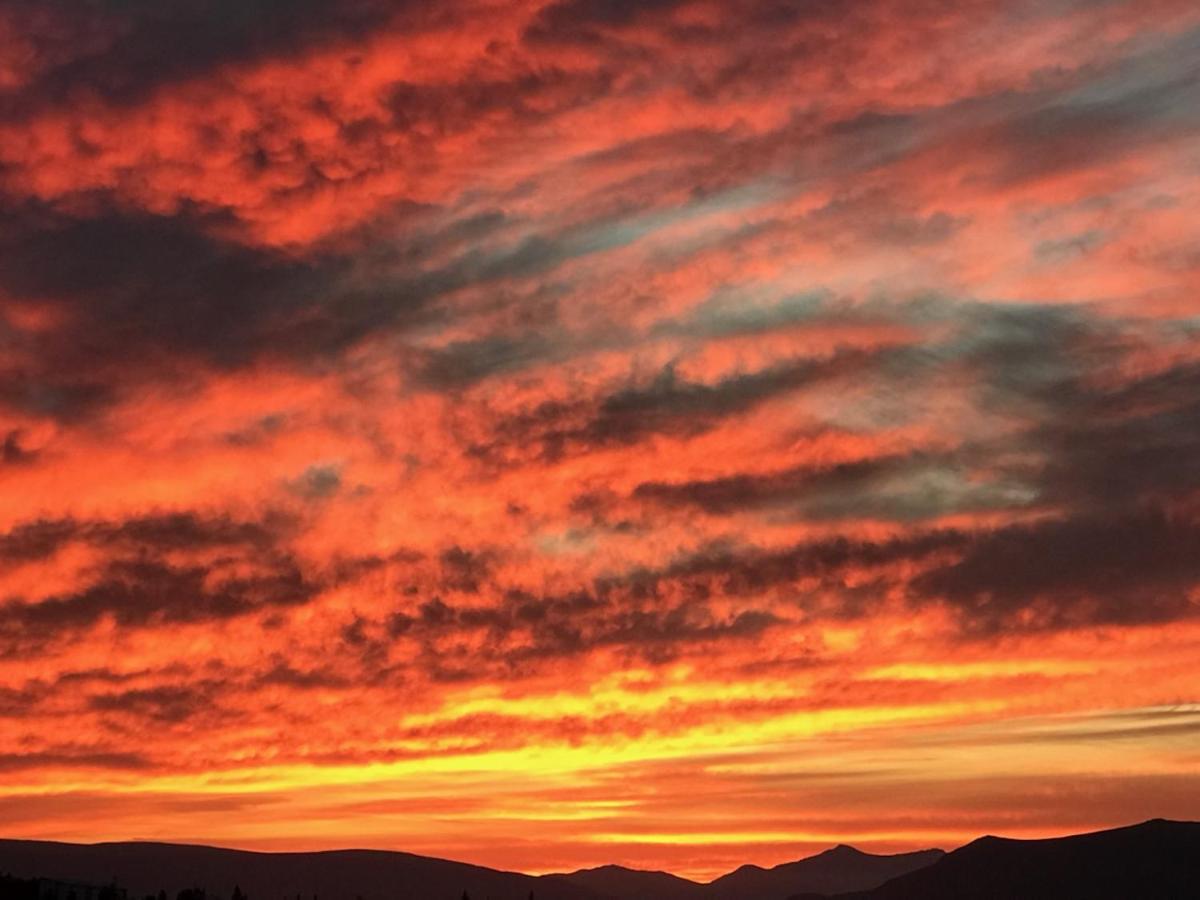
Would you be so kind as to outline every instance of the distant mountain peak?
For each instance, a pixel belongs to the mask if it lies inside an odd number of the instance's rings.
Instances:
[[[640,869],[618,864],[606,864],[598,866],[586,868],[570,873],[572,875],[601,874],[624,875],[644,877],[649,876],[673,879],[681,881],[688,881],[688,880],[669,872],[662,870]]]
[[[1088,898],[1092,900],[1127,900],[1131,898],[1177,898],[1197,896],[1194,887],[1200,883],[1200,823],[1153,820],[1141,824],[1051,838],[1021,839],[985,835],[941,857],[937,862],[891,879],[876,888],[852,894],[853,900],[982,900],[1001,897],[1016,900],[1061,900],[1065,898]]]
[[[892,855],[870,854],[848,844],[838,844],[809,857],[779,864],[768,869],[753,865],[744,865],[712,882],[708,887],[706,900],[782,900],[800,894],[832,894],[873,888],[898,875],[910,872],[932,863],[943,854],[939,849]]]
[[[870,855],[851,845],[841,843],[817,855],[828,857],[834,856],[841,857],[857,857]]]

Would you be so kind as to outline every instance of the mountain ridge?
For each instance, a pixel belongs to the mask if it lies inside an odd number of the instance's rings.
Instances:
[[[829,893],[862,890],[878,886],[892,878],[930,865],[945,855],[941,849],[927,849],[892,855],[872,854],[844,844],[840,844],[812,856],[766,868],[748,864],[711,881],[704,900],[742,900],[747,897],[756,900],[784,900],[798,892]],[[798,890],[792,884],[803,885]]]
[[[353,848],[306,851],[261,851],[156,841],[110,841],[84,844],[61,841],[0,839],[0,870],[21,877],[48,877],[102,884],[115,880],[128,889],[131,900],[166,889],[171,896],[186,887],[202,886],[214,894],[229,896],[236,884],[253,900],[271,899],[296,895],[376,900],[408,891],[458,900],[463,891],[495,900],[526,900],[531,891],[538,900],[734,900],[753,893],[755,900],[782,900],[799,891],[824,890],[833,882],[837,889],[851,890],[883,883],[897,865],[906,871],[928,851],[890,856],[868,854],[853,848],[831,848],[809,857],[766,868],[747,865],[703,884],[665,871],[640,870],[614,864],[536,876],[401,851]],[[847,851],[854,856],[847,869]]]
[[[872,854],[845,844],[768,868],[747,863],[708,882],[698,882],[663,871],[635,869],[615,864],[536,876],[400,851],[354,848],[307,851],[258,851],[156,841],[77,843],[0,838],[0,871],[20,878],[43,877],[96,884],[119,883],[136,900],[165,888],[171,897],[184,888],[203,886],[214,899],[230,896],[236,884],[252,900],[299,900],[300,896],[323,900],[392,900],[397,897],[460,900],[464,890],[477,900],[644,900],[983,900],[1068,900],[1075,897],[1110,900],[1186,897],[1200,882],[1200,822],[1153,819],[1138,824],[1059,837],[1025,840],[986,834],[948,853],[933,849],[893,855]]]
[[[1200,822],[1158,819],[1116,828],[1043,839],[1019,839],[985,835],[957,848],[926,868],[899,876],[873,889],[851,892],[797,893],[788,900],[995,900],[1002,897],[1017,900],[1182,900],[1200,895]]]

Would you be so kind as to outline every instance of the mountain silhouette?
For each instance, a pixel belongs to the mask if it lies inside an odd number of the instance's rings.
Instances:
[[[550,878],[561,878],[615,900],[784,900],[800,892],[835,893],[875,887],[898,875],[932,864],[944,854],[942,850],[927,850],[895,855],[873,855],[842,844],[814,856],[768,868],[745,865],[708,883],[699,883],[662,872],[650,872],[609,865]]]
[[[783,864],[767,869],[747,864],[709,884],[704,900],[783,900],[800,892],[833,893],[868,889],[881,885],[890,879],[931,865],[944,855],[944,850],[932,849],[894,855],[879,855],[867,853],[846,845],[841,845],[808,858]]]
[[[0,871],[21,878],[42,877],[100,885],[116,882],[134,899],[163,890],[172,898],[185,888],[202,887],[214,898],[229,898],[237,885],[252,900],[435,900],[460,900],[464,892],[480,900],[578,900],[812,900],[835,897],[839,900],[1169,900],[1200,897],[1200,823],[1157,820],[1123,828],[1045,840],[1017,840],[986,836],[947,854],[935,849],[888,856],[870,854],[842,845],[808,858],[768,868],[745,865],[705,885],[663,872],[642,871],[611,865],[564,874],[533,876],[400,852],[351,850],[298,853],[260,853],[193,845],[135,842],[86,845],[44,841],[0,840]]]
[[[47,877],[97,884],[116,882],[134,899],[165,889],[172,898],[183,888],[206,887],[210,896],[229,897],[237,885],[253,900],[310,900],[314,894],[321,900],[394,900],[399,897],[458,900],[465,890],[473,897],[495,900],[527,900],[532,891],[535,900],[782,900],[799,892],[838,892],[877,886],[893,876],[933,862],[943,853],[937,850],[878,857],[842,845],[812,857],[766,869],[747,865],[704,885],[665,872],[643,871],[612,865],[563,874],[532,876],[400,852],[359,850],[289,853],[263,853],[202,846],[144,842],[108,843],[88,845],[43,841],[0,840],[0,870],[21,877]]]
[[[1035,840],[1020,840],[986,836],[948,854],[930,866],[893,879],[878,888],[851,893],[836,894],[838,900],[1191,900],[1200,896],[1200,822],[1181,822],[1158,819],[1132,826],[1058,838]],[[813,900],[830,894],[799,894],[792,900]]]
[[[606,865],[599,867],[580,870],[569,874],[544,876],[548,879],[559,879],[588,888],[597,894],[613,900],[639,900],[644,897],[656,900],[706,900],[708,885],[689,880],[666,872],[638,870],[616,865]]]
[[[479,900],[526,900],[532,891],[536,900],[600,900],[599,896],[581,885],[400,852],[363,850],[285,853],[261,853],[203,846],[145,842],[105,843],[87,845],[40,841],[0,840],[0,870],[22,878],[45,877],[103,885],[115,881],[127,890],[129,898],[140,898],[164,888],[171,899],[183,888],[204,887],[210,897],[230,898],[236,885],[252,900],[312,900],[401,900],[460,900],[464,892]]]

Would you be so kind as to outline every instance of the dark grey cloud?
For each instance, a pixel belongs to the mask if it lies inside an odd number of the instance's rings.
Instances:
[[[0,717],[13,718],[21,718],[28,714],[41,699],[45,692],[44,688],[39,685],[27,685],[21,688],[0,687]]]
[[[0,560],[7,563],[19,563],[46,558],[70,541],[75,539],[79,532],[79,524],[71,520],[47,520],[19,525],[0,537]]]
[[[560,0],[545,7],[527,33],[527,39],[533,41],[598,40],[597,29],[626,26],[640,19],[656,19],[664,13],[670,13],[683,5],[683,0],[648,0],[644,2],[629,0]]]
[[[873,248],[882,245],[907,247],[937,244],[946,240],[966,225],[966,220],[941,211],[923,214],[905,209],[893,194],[877,189],[873,190],[851,190],[834,197],[828,203],[805,216],[803,225],[836,243],[843,236],[852,237]]]
[[[307,603],[330,584],[353,578],[377,561],[360,560],[319,575],[307,572],[286,546],[296,524],[282,516],[246,521],[179,513],[114,521],[42,521],[16,527],[0,537],[0,566],[46,559],[70,544],[85,544],[99,549],[104,560],[82,573],[83,584],[75,590],[42,597],[0,597],[0,654],[36,653],[49,642],[88,627],[107,616],[127,628],[220,619]],[[202,563],[187,555],[205,550]]]
[[[440,584],[443,589],[472,593],[478,592],[483,584],[489,580],[494,563],[493,554],[486,551],[465,549],[456,545],[444,550],[440,555],[441,576]]]
[[[353,686],[353,682],[327,668],[302,669],[294,667],[281,656],[276,656],[272,667],[256,679],[258,684],[270,686],[277,685],[305,690],[314,689],[345,688]]]
[[[147,757],[137,753],[122,751],[94,750],[69,747],[23,753],[12,753],[0,754],[0,771],[14,772],[31,769],[62,768],[131,770],[145,770],[153,767],[153,762]]]
[[[69,215],[26,204],[8,206],[0,232],[0,286],[11,296],[36,298],[70,310],[63,327],[20,339],[4,374],[0,400],[34,413],[70,419],[111,399],[121,383],[155,372],[166,376],[188,356],[221,366],[242,363],[282,335],[287,337],[281,352],[289,353],[292,342],[311,351],[318,340],[313,319],[330,294],[344,301],[346,292],[335,287],[350,265],[345,258],[301,259],[225,241],[211,233],[221,224],[210,215],[188,212],[159,216],[108,209],[102,204],[86,214]],[[333,344],[346,337],[334,328],[329,336]]]
[[[279,515],[255,521],[241,521],[225,517],[207,517],[185,512],[135,517],[117,521],[61,519],[36,521],[19,525],[0,536],[0,562],[18,563],[47,558],[70,543],[83,543],[110,549],[158,553],[169,551],[218,547],[247,547],[257,550],[266,550],[290,532],[293,522]]]
[[[762,370],[728,376],[712,384],[688,381],[679,377],[673,366],[665,367],[650,385],[620,391],[603,398],[595,415],[579,433],[593,443],[630,443],[647,433],[700,432],[722,418],[751,411],[757,405],[776,396],[843,374],[854,364],[862,361],[862,355],[846,353],[829,359],[806,359],[782,363]]]
[[[1200,612],[1191,598],[1200,584],[1200,525],[1191,501],[1200,490],[1200,368],[1190,358],[1124,370],[1116,364],[1165,341],[1179,346],[1187,338],[1173,326],[1108,320],[1089,310],[980,304],[957,312],[958,326],[944,342],[887,354],[880,367],[899,389],[919,390],[926,380],[958,372],[985,414],[993,412],[1025,424],[980,444],[935,457],[889,458],[822,471],[802,468],[680,484],[646,483],[633,497],[668,506],[694,506],[717,514],[785,502],[789,494],[820,495],[823,481],[848,515],[870,516],[881,511],[877,489],[892,478],[911,479],[910,463],[981,469],[998,484],[1016,488],[995,495],[996,506],[1042,510],[1041,518],[997,528],[930,532],[915,545],[892,544],[897,558],[921,559],[930,547],[947,551],[928,557],[924,571],[906,587],[914,603],[944,602],[957,614],[965,633],[987,637],[1007,630],[1079,628],[1161,622],[1190,617]],[[824,569],[823,554],[808,548],[781,554],[728,553],[697,559],[726,591],[754,591]],[[878,544],[842,543],[846,563],[869,565],[890,555]],[[892,497],[903,511],[912,499],[901,493]]]
[[[971,633],[995,634],[1005,630],[1048,630],[1113,625],[1151,624],[1200,615],[1200,606],[1189,595],[1200,582],[1200,525],[1186,517],[1174,518],[1159,509],[1110,516],[1090,515],[1014,525],[974,536],[959,560],[917,576],[910,587],[921,601],[936,599],[948,603]]]
[[[844,573],[855,570],[885,567],[895,563],[920,561],[963,547],[970,538],[958,530],[936,530],[880,541],[859,540],[847,537],[837,537],[778,548],[712,546],[685,557],[660,572],[635,573],[629,577],[651,589],[664,579],[675,580],[734,596],[751,596],[775,587],[812,579],[834,586],[840,585]]]
[[[128,627],[222,619],[276,607],[307,603],[322,589],[321,583],[305,575],[295,560],[282,553],[268,559],[256,559],[262,571],[258,574],[215,579],[207,565],[176,565],[148,559],[119,559],[105,565],[91,584],[77,591],[28,602],[13,598],[0,605],[0,634],[14,645],[48,639],[68,629],[90,626],[104,616],[111,615],[119,626]]]
[[[1200,30],[1185,31],[1164,45],[1130,55],[1064,91],[1035,91],[1026,95],[993,98],[993,112],[1002,113],[985,133],[1001,156],[992,178],[1003,184],[1019,183],[1112,160],[1153,144],[1193,133],[1200,121],[1193,99],[1197,73],[1194,60],[1200,45]]]
[[[216,696],[220,689],[219,683],[194,681],[184,685],[162,685],[94,695],[88,699],[88,708],[103,713],[117,713],[166,724],[180,723],[199,715],[210,715],[216,712]]]
[[[288,482],[289,489],[299,496],[311,500],[323,500],[336,494],[342,487],[343,483],[340,466],[335,464],[314,464],[306,469],[299,477]]]
[[[186,350],[200,346],[214,350],[223,343],[232,356],[243,350],[237,336],[263,325],[249,299],[257,297],[262,309],[274,311],[283,299],[300,306],[305,298],[313,298],[313,282],[325,282],[318,264],[225,242],[211,235],[205,216],[182,213],[174,216],[101,211],[96,215],[76,218],[44,213],[15,223],[5,236],[0,279],[16,295],[71,301],[87,300],[95,309],[79,304],[77,310],[87,316],[77,335],[87,353],[104,356],[104,347],[90,346],[87,338],[108,316],[119,320],[124,354],[139,352],[143,342],[152,347]]]
[[[717,515],[764,509],[785,510],[796,516],[815,519],[852,518],[879,518],[909,521],[951,513],[1013,504],[1002,484],[970,484],[965,465],[967,454],[937,453],[914,451],[823,466],[804,465],[776,471],[737,474],[718,478],[677,482],[642,482],[632,493],[633,499],[671,508],[692,507]]]
[[[1105,232],[1098,229],[1090,229],[1084,232],[1061,238],[1050,239],[1038,242],[1033,249],[1033,256],[1038,262],[1050,265],[1068,262],[1084,256],[1104,244],[1110,238]]]
[[[1160,622],[1193,616],[1200,569],[1193,561],[1200,533],[1191,499],[1200,489],[1200,369],[1187,354],[1125,368],[1117,364],[1166,343],[1182,348],[1189,337],[1171,323],[1121,321],[1083,307],[925,302],[892,309],[898,321],[932,322],[945,336],[917,347],[900,347],[869,357],[870,365],[850,369],[900,395],[954,377],[974,399],[981,418],[1003,414],[1011,426],[951,450],[917,451],[828,467],[803,466],[685,482],[644,481],[627,500],[601,488],[578,496],[571,508],[599,527],[612,515],[638,515],[637,502],[663,511],[698,509],[717,515],[756,510],[809,516],[914,520],[967,510],[1018,510],[1038,517],[1003,527],[921,529],[906,538],[880,542],[845,539],[813,542],[779,550],[713,546],[657,571],[632,572],[613,580],[633,597],[656,597],[684,591],[750,598],[789,583],[818,583],[840,600],[824,604],[817,614],[858,615],[900,590],[916,605],[944,604],[957,615],[964,635],[988,637],[1009,629],[1057,629]],[[670,368],[655,381],[586,404],[547,404],[510,424],[510,441],[520,435],[543,456],[627,443],[655,434],[691,435],[795,384],[762,372],[701,386],[681,381]],[[879,570],[866,587],[846,588],[845,571]],[[891,563],[913,563],[919,573],[913,580],[886,570]],[[861,312],[877,318],[882,308],[869,306]]]
[[[247,245],[229,237],[238,227],[230,212],[184,207],[175,213],[158,215],[124,209],[101,193],[74,205],[70,212],[0,196],[0,289],[15,297],[34,298],[69,312],[58,327],[34,334],[13,333],[8,360],[0,371],[0,402],[28,413],[66,420],[79,418],[119,399],[123,389],[141,382],[187,378],[194,364],[224,368],[240,367],[264,358],[300,366],[320,365],[369,335],[436,323],[444,314],[436,301],[466,287],[543,274],[571,259],[628,244],[655,223],[625,228],[622,220],[592,222],[554,234],[508,234],[519,225],[500,215],[474,215],[461,220],[427,211],[391,211],[331,246],[310,248],[303,255]],[[430,350],[412,350],[412,370],[419,381],[439,389],[467,386],[494,373],[512,371],[560,352],[561,346],[547,326],[556,316],[553,298],[514,316],[521,336],[497,337]]]
[[[880,541],[831,538],[771,550],[752,546],[710,546],[657,569],[638,569],[597,579],[588,587],[566,594],[538,593],[508,585],[494,572],[478,586],[479,600],[450,601],[438,594],[404,602],[384,618],[357,616],[342,630],[348,656],[360,660],[368,677],[393,677],[387,649],[394,641],[415,642],[419,653],[407,662],[437,679],[468,680],[479,677],[517,677],[544,662],[608,648],[645,660],[667,661],[711,642],[754,640],[783,621],[778,602],[779,590],[788,593],[797,617],[856,617],[873,611],[884,591],[904,587],[903,569],[944,569],[970,550],[974,536],[966,531],[942,529]],[[738,601],[738,610],[718,614],[711,603],[715,596]],[[938,602],[930,595],[919,602]]]
[[[977,532],[941,529],[883,543],[836,539],[770,551],[747,548],[712,549],[689,557],[664,571],[630,575],[644,593],[658,594],[669,586],[749,598],[802,581],[837,599],[814,607],[805,594],[794,597],[798,607],[815,616],[855,616],[868,613],[890,592],[903,590],[913,605],[944,604],[954,615],[965,638],[989,638],[1002,633],[1153,624],[1199,616],[1200,606],[1192,597],[1200,583],[1200,524],[1152,509],[1121,515],[1050,519]],[[913,562],[920,573],[910,580],[888,565]],[[848,589],[845,574],[855,571],[858,588]],[[879,573],[863,582],[864,570]]]
[[[22,433],[18,428],[9,431],[0,447],[0,464],[12,466],[25,464],[34,460],[38,454],[25,448],[22,443]]]
[[[135,103],[165,84],[196,78],[224,64],[292,55],[314,45],[365,37],[409,4],[366,0],[342,0],[334,5],[316,0],[247,0],[235,4],[214,0],[173,0],[167,4],[146,0],[6,0],[5,12],[28,38],[34,50],[32,82],[0,98],[0,115],[17,116],[43,105],[75,102],[82,96],[99,97],[110,103]]]
[[[618,46],[620,32],[633,25],[651,28],[681,44],[712,45],[724,39],[728,51],[729,31],[725,24],[676,21],[675,13],[687,4],[682,0],[594,0],[557,0],[544,8],[525,33],[525,40],[532,43],[608,43],[611,53]],[[750,0],[731,4],[726,13],[736,20],[742,32],[776,38],[807,22],[819,22],[826,30],[847,24],[854,5],[841,2],[791,2],[787,0]],[[714,81],[732,81],[738,76],[748,79],[753,78],[756,59],[751,55],[740,55],[722,67]],[[779,60],[760,60],[762,73],[778,78]],[[809,35],[803,47],[812,53],[820,35]]]
[[[492,376],[517,371],[550,357],[555,352],[555,343],[547,336],[536,333],[524,333],[520,335],[497,335],[471,340],[459,341],[428,352],[420,369],[419,380],[435,388],[448,389],[466,387]]]
[[[418,83],[399,81],[390,86],[386,100],[390,120],[378,121],[378,127],[409,132],[446,134],[465,129],[482,117],[506,116],[516,124],[531,125],[537,120],[550,117],[566,109],[585,104],[605,94],[615,79],[605,71],[571,71],[548,65],[533,71],[522,72],[515,77],[494,80],[478,79],[448,83]]]
[[[872,363],[872,353],[844,349],[830,357],[793,359],[760,370],[730,375],[711,383],[680,378],[673,364],[664,367],[650,383],[617,390],[595,400],[547,401],[498,423],[491,442],[470,447],[471,454],[491,462],[527,455],[530,450],[542,460],[555,460],[567,455],[609,447],[631,445],[652,436],[691,437],[709,430],[727,418],[749,413],[763,403],[789,393],[863,370]]]
[[[724,513],[785,502],[799,492],[818,490],[826,486],[839,487],[853,486],[880,473],[893,469],[897,461],[893,458],[877,458],[825,467],[803,466],[766,473],[740,474],[717,478],[679,482],[646,481],[638,485],[631,495],[636,499],[668,506],[694,506],[711,513]]]
[[[963,306],[914,308],[909,315],[929,315],[952,332],[945,340],[892,350],[880,358],[879,371],[893,392],[920,391],[931,382],[957,377],[981,416],[1001,417],[1013,425],[1001,435],[967,443],[951,456],[1024,486],[1039,504],[1070,510],[1128,510],[1141,503],[1161,503],[1200,488],[1200,367],[1185,354],[1174,361],[1167,347],[1184,348],[1194,341],[1174,323],[1134,322],[1108,318],[1089,308],[975,303]],[[1119,364],[1139,356],[1164,355],[1162,365],[1140,363],[1123,372]]]
[[[730,614],[716,614],[702,595],[674,596],[643,591],[641,587],[602,581],[591,589],[562,594],[537,594],[492,580],[487,600],[473,603],[450,603],[437,595],[389,614],[383,621],[355,618],[343,631],[343,639],[368,670],[383,673],[386,646],[397,639],[416,643],[420,654],[410,662],[438,680],[517,676],[547,661],[607,648],[624,652],[633,657],[661,661],[677,657],[688,647],[712,641],[752,640],[781,620],[771,611],[749,608]]]
[[[166,216],[118,208],[110,199],[98,194],[70,213],[0,197],[0,289],[15,297],[34,298],[69,311],[61,327],[32,335],[14,334],[0,383],[0,402],[32,414],[73,419],[114,401],[127,384],[187,376],[190,363],[235,368],[265,356],[293,364],[316,365],[371,333],[425,321],[433,300],[468,284],[543,270],[577,251],[535,238],[492,253],[471,245],[467,238],[475,232],[505,227],[496,217],[438,225],[408,223],[401,237],[380,245],[368,226],[334,250],[311,249],[305,256],[248,246],[227,237],[235,222],[225,213],[187,208]],[[432,381],[459,378],[461,363],[430,361]],[[429,258],[450,251],[450,260],[432,266]],[[20,451],[19,436],[12,437],[9,461]]]
[[[1047,462],[1040,476],[1046,499],[1098,508],[1126,507],[1133,504],[1166,503],[1200,489],[1200,363],[1182,362],[1143,376],[1104,381],[1102,367],[1090,373],[1094,377],[1065,381],[1056,395],[1047,399],[1049,410],[1045,420],[1030,434],[1030,441],[1047,453]]]
[[[820,290],[785,297],[769,304],[756,302],[731,290],[718,290],[705,302],[699,305],[686,317],[669,319],[660,323],[655,330],[657,334],[695,338],[704,338],[762,334],[807,324],[818,325],[843,323],[852,312],[839,307],[830,293]]]
[[[1189,500],[1200,490],[1200,366],[1188,357],[1162,356],[1161,364],[1123,367],[1119,364],[1154,347],[1183,346],[1188,337],[1173,324],[1120,321],[1087,309],[982,304],[960,312],[958,328],[944,343],[895,354],[889,359],[893,376],[914,384],[944,372],[961,372],[983,412],[1001,414],[1022,425],[971,451],[977,464],[1024,487],[1029,508],[1042,510],[1039,519],[959,534],[954,559],[941,559],[907,586],[914,603],[944,602],[957,614],[966,633],[989,636],[1008,630],[1077,628],[1162,622],[1194,616],[1200,611],[1190,598],[1200,582],[1195,550],[1200,544],[1200,523]],[[691,490],[754,494],[769,485],[735,480],[725,484],[695,486]]]

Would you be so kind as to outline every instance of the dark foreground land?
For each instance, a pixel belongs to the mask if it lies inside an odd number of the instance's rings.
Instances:
[[[586,900],[814,900],[836,896],[840,900],[1113,900],[1200,899],[1200,823],[1154,820],[1125,828],[1054,839],[1028,841],[983,837],[948,854],[936,849],[889,856],[869,854],[844,846],[768,869],[746,865],[705,885],[665,873],[606,866],[567,874],[532,876],[399,852],[351,850],[304,853],[258,853],[200,846],[137,842],[88,845],[0,839],[0,900],[291,900],[463,900]]]
[[[874,889],[837,895],[839,900],[1005,900],[1177,900],[1200,899],[1200,822],[1178,822],[1159,819],[1128,827],[1054,839],[1016,840],[985,836],[950,853],[928,867],[896,878]],[[823,895],[801,894],[792,900],[812,900]]]

